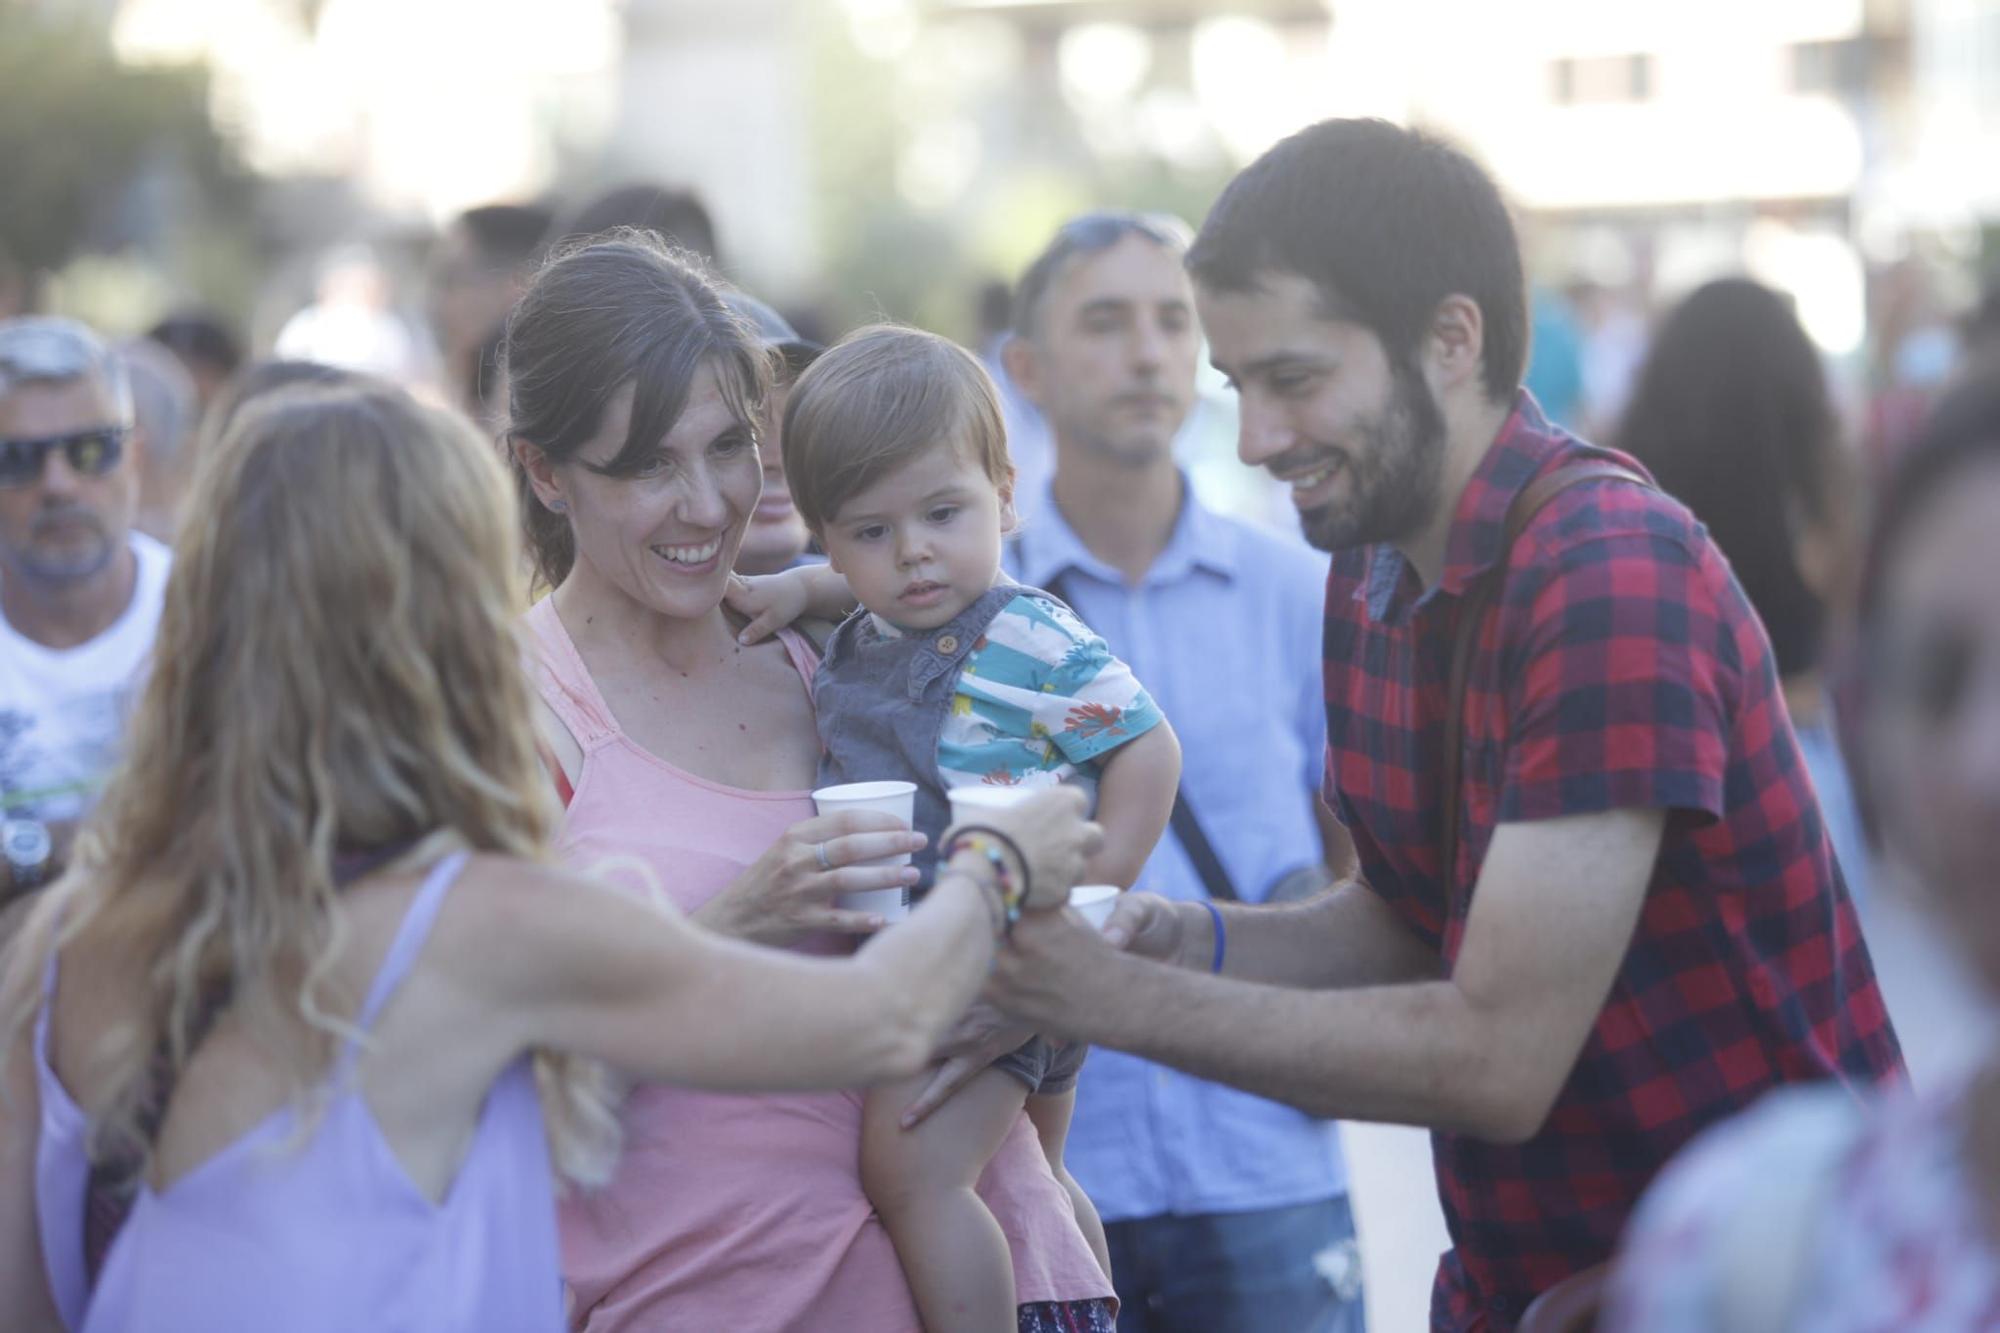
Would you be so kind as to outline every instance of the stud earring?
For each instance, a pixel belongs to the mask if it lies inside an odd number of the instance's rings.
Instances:
[[[546,507],[552,512],[558,514],[567,513],[567,500],[559,496],[546,500]]]

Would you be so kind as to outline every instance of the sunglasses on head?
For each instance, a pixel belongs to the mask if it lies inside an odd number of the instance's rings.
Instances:
[[[116,466],[122,456],[128,429],[122,426],[103,426],[59,436],[36,439],[0,439],[0,488],[17,488],[34,484],[41,479],[49,453],[62,449],[68,467],[81,476],[101,476]]]

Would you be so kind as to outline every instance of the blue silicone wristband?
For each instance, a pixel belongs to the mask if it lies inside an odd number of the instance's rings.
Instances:
[[[1213,902],[1204,900],[1202,904],[1207,910],[1212,918],[1214,937],[1214,948],[1211,972],[1218,975],[1222,973],[1226,948],[1226,932],[1222,915]]]

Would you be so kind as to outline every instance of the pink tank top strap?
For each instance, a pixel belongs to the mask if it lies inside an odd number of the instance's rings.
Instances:
[[[618,727],[560,619],[551,594],[531,607],[522,620],[531,639],[535,688],[543,700],[553,710],[586,754],[619,735]]]
[[[407,908],[398,930],[378,969],[356,1021],[357,1030],[364,1033],[371,1028],[381,1010],[410,969],[428,936],[447,893],[468,861],[469,852],[459,851],[442,858],[432,869]]]
[[[809,692],[820,662],[820,654],[806,636],[792,629],[779,630],[778,637],[806,684]]]

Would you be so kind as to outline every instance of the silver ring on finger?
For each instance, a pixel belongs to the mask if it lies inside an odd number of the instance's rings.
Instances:
[[[833,866],[828,856],[826,842],[815,843],[814,851],[818,867],[823,872],[832,870]]]

